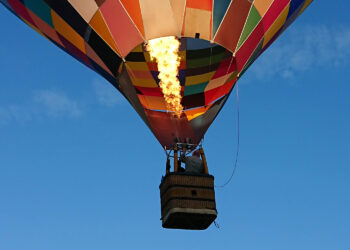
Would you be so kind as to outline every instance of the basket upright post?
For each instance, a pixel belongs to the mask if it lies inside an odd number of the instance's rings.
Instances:
[[[174,172],[178,172],[178,150],[177,146],[175,146],[174,151]]]

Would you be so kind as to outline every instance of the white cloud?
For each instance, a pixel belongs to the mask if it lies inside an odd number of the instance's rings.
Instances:
[[[57,117],[66,116],[73,117],[77,117],[81,115],[82,111],[80,106],[77,101],[70,99],[65,93],[51,90],[41,90],[36,92],[35,91],[34,99],[42,108],[45,113],[50,116]]]
[[[12,121],[19,122],[21,123],[32,119],[33,114],[35,114],[35,108],[30,106],[31,105],[16,105],[12,104],[6,106],[0,107],[0,125],[4,125],[9,123]]]
[[[318,26],[313,26],[309,25],[305,26],[298,25],[292,27],[287,31],[269,48],[260,57],[247,72],[249,79],[268,80],[274,77],[291,78],[295,76],[299,73],[307,71],[313,68],[321,68],[326,70],[332,67],[337,67],[350,61],[350,27],[330,27],[322,25]]]
[[[49,90],[40,90],[34,92],[32,96],[27,100],[20,104],[8,104],[0,107],[0,125],[8,124],[11,122],[15,122],[22,123],[35,118],[49,117],[54,118],[61,118],[66,117],[75,118],[81,116],[83,113],[80,103],[70,98],[64,93],[59,91]]]
[[[122,98],[117,89],[115,89],[112,85],[107,82],[102,82],[98,80],[94,80],[92,84],[98,101],[101,104],[108,107],[111,107],[122,103]]]

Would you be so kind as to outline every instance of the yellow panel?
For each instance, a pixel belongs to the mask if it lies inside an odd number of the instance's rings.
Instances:
[[[154,79],[145,79],[135,78],[131,77],[132,82],[134,86],[142,87],[157,88],[158,86],[155,81]],[[131,75],[133,73],[131,73],[128,71]]]
[[[172,8],[169,1],[159,0],[139,0],[140,4],[143,21],[145,32],[146,39],[148,40],[161,37],[170,36],[179,36],[180,32],[177,27],[177,24],[173,12]]]
[[[206,91],[219,87],[225,84],[225,83],[230,76],[230,74],[227,74],[223,76],[215,79],[211,80],[206,87],[205,90]]]
[[[142,45],[138,45],[135,49],[132,50],[132,52],[143,52],[143,48]]]
[[[290,8],[290,4],[288,4],[288,6],[284,9],[280,15],[275,21],[273,24],[265,34],[264,36],[264,40],[263,47],[265,47],[265,46],[273,37],[280,29],[284,24],[288,16],[289,8]]]
[[[136,70],[142,70],[149,71],[149,69],[147,63],[143,62],[126,62],[125,64],[129,69]]]
[[[153,77],[151,73],[150,72],[150,71],[141,70],[137,70],[133,69],[131,75],[132,73],[132,76],[136,79],[153,79]]]
[[[52,10],[51,13],[53,24],[57,32],[70,42],[81,51],[85,54],[85,42],[83,38],[77,33],[59,16]]]
[[[184,24],[184,36],[187,37],[195,37],[196,33],[200,33],[200,38],[203,39],[210,40],[211,15],[211,12],[206,10],[196,9],[190,8],[186,8],[186,14]]]
[[[210,72],[205,74],[193,76],[187,77],[186,78],[185,86],[189,86],[206,82],[210,80],[213,76],[215,74],[215,70],[214,72]]]
[[[182,51],[180,51],[178,52],[178,56],[179,56],[181,61],[186,61],[186,50]]]
[[[274,0],[255,0],[254,3],[253,3],[256,8],[261,16],[262,17],[264,16]]]
[[[178,28],[179,31],[183,30],[182,29],[184,16],[185,8],[185,4],[186,0],[170,0],[171,5],[173,10],[174,15]]]
[[[187,117],[187,118],[189,121],[205,113],[212,105],[212,104],[209,105],[205,107],[202,107],[194,109],[186,110],[184,112]]]
[[[311,4],[313,0],[306,0],[300,12],[299,11],[299,15]]]
[[[158,88],[158,86],[156,82],[153,78],[146,78],[148,79],[141,78],[137,78],[135,74],[133,72],[134,69],[137,73],[137,70],[134,68],[130,68],[128,64],[130,63],[127,63],[126,66],[128,72],[130,76],[130,78],[134,86],[142,87],[157,88]],[[148,70],[147,71],[148,73]]]
[[[34,26],[29,22],[23,18],[21,16],[20,19],[24,22],[31,28],[41,35],[45,38],[49,40],[43,32],[38,29],[38,28]]]
[[[82,17],[87,23],[90,22],[91,19],[94,15],[98,9],[98,7],[95,1],[96,0],[68,0],[68,1],[76,10]]]

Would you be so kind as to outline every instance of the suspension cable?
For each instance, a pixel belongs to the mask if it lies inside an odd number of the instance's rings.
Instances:
[[[216,188],[223,188],[228,185],[231,181],[236,171],[238,164],[239,149],[240,143],[240,121],[239,102],[239,91],[238,82],[236,82],[236,88],[237,104],[236,102],[237,110],[237,140],[236,157],[235,162],[233,166],[232,172],[230,176],[226,182],[224,184],[220,185],[215,185]]]

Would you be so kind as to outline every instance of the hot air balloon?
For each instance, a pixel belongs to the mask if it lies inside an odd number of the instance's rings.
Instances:
[[[3,5],[40,34],[84,64],[101,75],[123,94],[155,136],[168,155],[167,172],[160,185],[163,227],[169,228],[206,229],[217,217],[214,189],[214,177],[208,173],[204,152],[201,146],[201,140],[225,103],[236,82],[249,67],[306,8],[313,0],[0,0]],[[179,172],[179,155],[184,156],[199,147],[204,167],[203,173]],[[174,158],[174,171],[170,171],[170,157]],[[175,48],[169,46],[170,40],[174,43]],[[161,51],[157,50],[157,46],[163,47]],[[172,72],[168,71],[169,67],[174,68]]]

